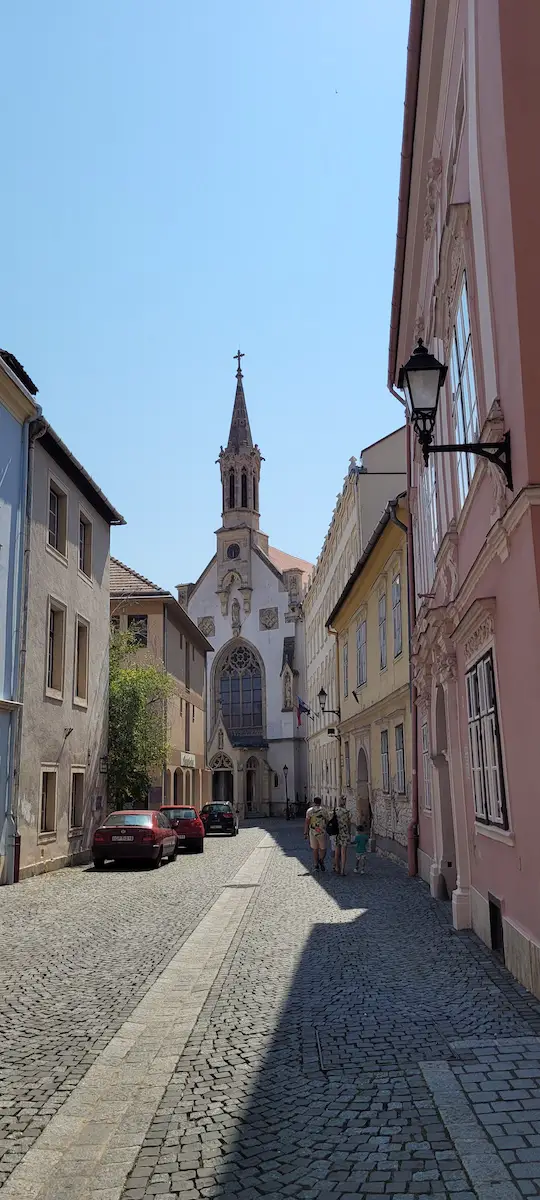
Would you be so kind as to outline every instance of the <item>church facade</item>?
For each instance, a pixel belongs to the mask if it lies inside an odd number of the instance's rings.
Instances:
[[[307,796],[307,774],[305,724],[298,724],[298,698],[304,696],[306,674],[303,602],[311,564],[269,546],[268,536],[259,529],[259,487],[262,456],[251,435],[239,353],[235,399],[228,442],[219,455],[222,490],[222,524],[217,533],[216,553],[195,584],[178,585],[178,599],[214,649],[208,657],[207,688],[207,761],[212,773],[212,795],[215,800],[231,800],[240,815],[284,816],[296,804],[303,807]]]

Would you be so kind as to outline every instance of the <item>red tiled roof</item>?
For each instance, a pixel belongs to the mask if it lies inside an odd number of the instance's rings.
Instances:
[[[168,594],[165,590],[159,587],[146,578],[124,564],[115,558],[111,556],[110,561],[110,596],[127,597],[132,594],[138,596],[145,594],[159,596]]]
[[[301,571],[304,579],[313,572],[313,565],[304,560],[288,554],[274,547],[269,546],[268,555],[270,559],[280,572],[297,569]]]

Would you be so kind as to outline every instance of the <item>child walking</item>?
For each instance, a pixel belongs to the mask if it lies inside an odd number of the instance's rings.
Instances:
[[[363,825],[356,825],[356,832],[355,841],[356,863],[354,869],[355,873],[365,873],[367,845],[368,845],[368,834]]]

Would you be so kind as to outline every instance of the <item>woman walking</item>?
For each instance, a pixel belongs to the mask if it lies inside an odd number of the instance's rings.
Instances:
[[[345,875],[346,871],[347,852],[351,837],[352,824],[351,823],[351,816],[346,806],[346,797],[342,796],[339,800],[339,804],[336,813],[338,825],[338,831],[336,837],[335,868],[338,874]]]

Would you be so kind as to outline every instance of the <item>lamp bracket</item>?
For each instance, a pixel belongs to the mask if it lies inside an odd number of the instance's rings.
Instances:
[[[513,490],[513,483],[511,459],[510,433],[506,432],[502,441],[483,443],[479,442],[469,443],[434,445],[424,436],[419,435],[419,439],[422,449],[425,464],[427,465],[429,453],[441,453],[452,452],[469,453],[485,458],[499,468],[503,472],[508,490]]]

